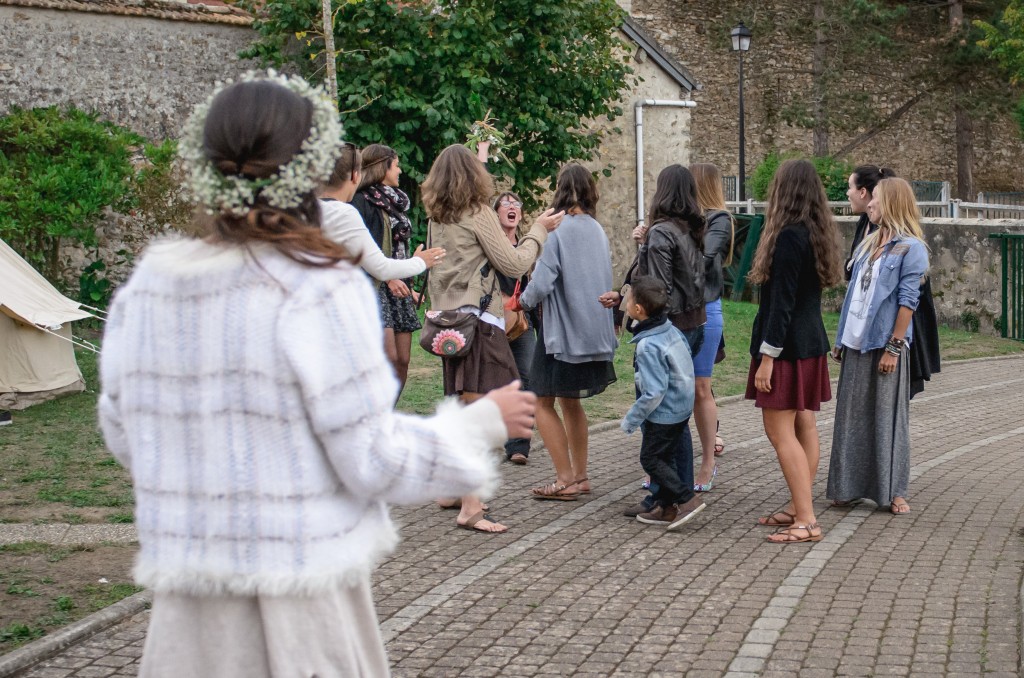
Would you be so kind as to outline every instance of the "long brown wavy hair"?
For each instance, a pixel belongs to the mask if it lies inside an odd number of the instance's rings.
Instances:
[[[813,165],[807,160],[793,159],[783,162],[776,172],[769,187],[768,204],[764,227],[748,278],[752,283],[762,284],[769,279],[778,235],[785,226],[802,222],[809,231],[811,244],[815,255],[818,278],[823,288],[839,284],[843,279],[837,226],[831,212],[823,185]]]
[[[552,202],[552,208],[557,212],[577,208],[586,214],[596,219],[597,215],[597,204],[600,198],[596,182],[591,172],[581,165],[573,162],[563,166],[559,172],[556,183],[556,187]]]
[[[240,175],[252,180],[270,178],[298,152],[309,133],[312,119],[312,104],[308,100],[284,87],[268,81],[240,82],[225,89],[212,102],[204,124],[203,151],[216,169],[225,176]],[[293,260],[306,265],[325,267],[353,258],[344,248],[326,238],[320,228],[320,211],[314,192],[309,192],[298,208],[284,209],[270,205],[259,194],[249,212],[241,216],[226,212],[216,215],[208,224],[211,235],[223,241],[243,245],[258,242],[267,242]]]
[[[421,187],[421,195],[428,217],[439,223],[457,223],[463,216],[487,209],[494,190],[493,179],[478,158],[462,144],[454,144],[443,149],[434,162],[428,175]]]
[[[706,229],[706,221],[698,203],[696,183],[691,172],[680,164],[673,164],[663,169],[658,175],[649,213],[649,222],[652,227],[659,222],[669,221],[684,233],[688,233],[699,249],[703,249],[703,239]]]

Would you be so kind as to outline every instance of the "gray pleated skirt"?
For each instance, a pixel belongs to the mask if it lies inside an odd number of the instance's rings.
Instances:
[[[908,351],[904,348],[895,372],[884,375],[878,372],[879,359],[884,355],[884,348],[865,353],[848,349],[844,353],[838,386],[834,429],[827,488],[827,498],[838,501],[868,499],[886,508],[895,497],[907,497],[910,471],[909,397],[909,372]]]
[[[196,597],[176,594],[157,594],[154,599],[139,677],[144,678],[330,678],[376,678],[390,676],[368,580],[354,586],[343,587],[316,597],[286,596],[251,596]]]

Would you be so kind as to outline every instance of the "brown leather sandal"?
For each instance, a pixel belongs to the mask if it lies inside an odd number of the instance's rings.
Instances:
[[[569,501],[577,501],[581,493],[578,491],[566,491],[575,486],[575,483],[560,485],[556,482],[541,487],[533,488],[531,492],[533,497],[538,500]]]
[[[766,539],[769,543],[782,544],[790,544],[810,542],[817,542],[823,540],[823,531],[817,522],[807,525],[792,525],[778,530]],[[799,536],[793,531],[802,530],[806,532],[806,536]],[[772,539],[776,536],[780,536],[780,539]]]
[[[779,510],[769,515],[760,517],[758,519],[758,524],[762,526],[773,527],[787,527],[795,525],[796,516],[783,510]],[[779,515],[787,516],[787,519],[781,520],[775,517]]]

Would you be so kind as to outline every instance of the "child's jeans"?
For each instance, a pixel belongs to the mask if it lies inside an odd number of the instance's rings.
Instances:
[[[689,418],[684,421],[674,424],[661,424],[645,421],[641,426],[643,437],[641,445],[640,459],[643,470],[651,476],[650,487],[652,495],[643,502],[651,507],[655,505],[668,506],[675,503],[685,503],[694,497],[693,484],[693,472],[692,441],[689,430]]]

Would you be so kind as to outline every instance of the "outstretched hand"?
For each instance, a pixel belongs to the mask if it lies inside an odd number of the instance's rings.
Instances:
[[[509,438],[532,438],[536,402],[537,398],[534,393],[520,390],[520,381],[517,380],[501,388],[490,391],[484,397],[490,399],[496,403],[501,411]]]

